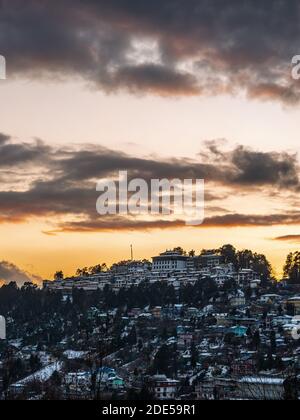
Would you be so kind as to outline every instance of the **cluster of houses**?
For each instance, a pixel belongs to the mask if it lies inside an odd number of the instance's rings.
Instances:
[[[53,362],[46,365],[38,371],[11,385],[8,390],[11,397],[17,398],[27,393],[29,396],[35,394],[30,389],[33,385],[41,391],[46,384],[50,381],[54,374],[58,375],[61,381],[61,388],[63,392],[60,398],[69,399],[74,399],[91,398],[96,392],[103,393],[123,392],[125,388],[125,381],[116,373],[115,369],[108,367],[102,367],[94,371],[89,370],[71,371],[66,367],[66,363],[72,361],[83,362],[87,356],[86,352],[66,351],[62,356],[60,361]],[[92,388],[94,382],[94,391]]]
[[[125,289],[146,281],[151,283],[166,282],[179,289],[182,284],[192,284],[208,277],[213,278],[219,287],[213,297],[206,304],[193,305],[181,302],[178,293],[178,303],[161,306],[143,306],[118,308],[101,306],[91,308],[76,320],[80,326],[75,336],[67,320],[60,319],[63,340],[48,347],[44,334],[42,350],[35,345],[24,347],[21,339],[8,340],[8,344],[18,357],[25,361],[33,355],[40,357],[41,365],[37,371],[10,385],[9,391],[12,396],[19,396],[28,391],[29,384],[38,381],[42,387],[52,382],[54,373],[60,377],[59,389],[63,399],[115,398],[130,399],[132,395],[159,400],[268,400],[297,399],[300,392],[300,287],[283,283],[264,285],[252,269],[236,270],[232,264],[226,264],[221,256],[212,252],[203,254],[198,257],[175,250],[165,252],[153,258],[152,264],[146,261],[132,261],[116,265],[109,270],[92,275],[43,282],[46,290],[58,290],[69,296],[75,287],[90,292],[101,290],[108,286],[113,290]],[[223,286],[229,279],[236,284],[226,292]],[[41,397],[31,386],[30,397]],[[52,320],[46,321],[40,328],[47,330]],[[98,343],[111,350],[102,354]],[[0,358],[0,381],[1,377],[1,362]]]
[[[120,336],[125,338],[134,327],[137,335],[135,343],[106,356],[99,365],[92,349],[87,346],[81,350],[78,342],[76,351],[68,349],[68,340],[60,342],[60,356],[44,350],[39,352],[36,346],[22,347],[22,340],[16,341],[10,340],[9,344],[20,358],[27,360],[33,354],[39,356],[42,366],[38,371],[12,384],[9,389],[9,395],[15,399],[24,395],[36,397],[34,383],[39,383],[40,389],[52,379],[54,372],[59,375],[61,397],[65,399],[91,399],[98,392],[101,398],[112,398],[127,399],[129,390],[139,392],[146,387],[151,398],[158,400],[240,400],[280,400],[285,398],[289,383],[292,379],[298,388],[300,377],[300,343],[292,334],[300,328],[300,321],[297,316],[288,314],[287,308],[293,308],[295,315],[300,307],[300,298],[293,297],[290,292],[280,288],[277,293],[260,294],[254,299],[247,299],[233,309],[230,303],[214,301],[208,306],[201,309],[182,304],[170,305],[163,307],[134,308],[123,314]],[[176,369],[168,374],[158,371],[151,375],[149,369],[163,345],[169,350],[168,360],[176,360]],[[112,325],[116,322],[117,310],[103,311],[91,308],[89,317],[99,317]],[[254,342],[254,334],[259,333],[259,343]],[[198,355],[193,363],[193,351]]]
[[[115,290],[126,289],[146,281],[153,283],[164,281],[178,289],[183,285],[190,284],[194,285],[199,280],[208,277],[214,280],[219,287],[223,287],[227,280],[234,279],[238,284],[248,285],[255,290],[260,283],[260,277],[251,269],[241,269],[236,271],[233,264],[225,264],[222,256],[212,252],[205,253],[200,256],[191,256],[183,254],[180,250],[162,252],[159,256],[152,257],[152,263],[145,261],[129,261],[113,266],[110,270],[96,274],[64,279],[57,279],[53,281],[46,280],[43,284],[45,289],[54,290],[59,290],[66,294],[71,293],[74,288],[82,289],[88,292],[92,292],[98,290],[103,290],[108,286]]]
[[[113,395],[125,400],[128,392],[133,389],[139,392],[146,386],[151,397],[158,400],[208,400],[249,399],[272,400],[285,399],[288,381],[300,379],[300,349],[299,338],[293,336],[293,332],[298,333],[300,326],[300,318],[294,315],[289,315],[287,308],[297,314],[300,307],[300,300],[283,287],[278,287],[278,293],[261,293],[255,298],[245,300],[240,289],[240,304],[233,307],[231,302],[214,301],[208,306],[201,309],[182,304],[169,305],[164,307],[134,308],[123,314],[121,337],[126,337],[133,328],[137,331],[136,343],[123,351],[121,349],[103,359],[100,367],[93,366],[88,369],[88,360],[92,360],[92,350],[68,350],[66,341],[61,343],[62,357],[44,354],[43,361],[44,367],[35,373],[11,385],[9,391],[14,396],[21,395],[30,383],[36,381],[45,384],[56,371],[60,374],[64,398],[78,399],[90,397],[94,375],[95,390],[109,399]],[[170,376],[159,371],[149,376],[149,367],[163,345],[169,349],[169,359],[176,359],[176,370]],[[91,308],[89,317],[99,317],[114,324],[118,310],[101,311]],[[17,347],[23,359],[36,352],[36,347],[22,349],[21,344],[10,342]],[[76,361],[76,369],[66,368],[72,361]],[[254,334],[259,333],[259,343],[254,343]],[[197,356],[193,365],[192,358],[196,350]],[[162,328],[166,328],[166,334],[161,334]]]

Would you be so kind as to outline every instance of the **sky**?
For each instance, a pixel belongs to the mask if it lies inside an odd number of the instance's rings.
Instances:
[[[299,249],[300,233],[299,188],[299,148],[300,82],[291,78],[291,58],[300,53],[299,1],[184,0],[112,0],[108,1],[51,0],[1,0],[0,5],[0,52],[7,60],[7,80],[0,80],[0,236],[0,280],[21,282],[53,277],[55,270],[63,270],[66,275],[74,274],[77,268],[105,262],[109,264],[130,257],[130,245],[134,244],[134,258],[150,258],[165,249],[177,246],[198,251],[230,243],[239,249],[248,248],[267,255],[279,278],[286,254]],[[147,179],[160,178],[204,178],[206,187],[205,220],[202,226],[187,227],[180,218],[147,217],[99,216],[96,211],[96,183],[99,179],[116,177],[119,170],[127,170],[131,176]]]

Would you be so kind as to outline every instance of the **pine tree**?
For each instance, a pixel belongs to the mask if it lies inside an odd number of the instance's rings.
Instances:
[[[192,368],[196,368],[197,366],[199,355],[195,344],[193,341],[191,348],[191,364]]]
[[[257,350],[260,347],[261,341],[259,330],[258,330],[254,333],[253,338],[253,345]]]
[[[273,354],[276,353],[277,350],[276,335],[275,331],[273,331],[272,330],[270,339],[271,343],[271,351]]]

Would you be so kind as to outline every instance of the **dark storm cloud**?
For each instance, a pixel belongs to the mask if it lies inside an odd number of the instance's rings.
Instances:
[[[1,147],[10,140],[10,137],[5,135],[6,134],[0,133],[0,147]]]
[[[225,153],[218,145],[218,141],[207,142],[207,152],[203,151],[201,155],[207,160],[214,162],[227,163],[230,168],[227,172],[226,182],[241,185],[251,185],[255,186],[264,185],[276,185],[285,188],[299,188],[299,168],[297,154],[290,154],[282,152],[262,152],[253,150],[242,146],[238,146],[233,150]]]
[[[297,155],[293,154],[274,152],[262,152],[240,146],[228,151],[222,150],[217,141],[209,142],[201,152],[199,160],[184,158],[174,158],[164,159],[148,157],[138,158],[120,151],[116,151],[96,145],[83,145],[78,147],[58,148],[52,148],[41,141],[30,143],[18,143],[7,140],[2,146],[0,143],[0,167],[7,166],[21,167],[25,164],[38,162],[45,167],[45,172],[52,173],[53,179],[49,181],[49,185],[44,182],[39,183],[34,187],[38,190],[42,186],[51,190],[53,186],[57,188],[71,183],[95,180],[102,177],[115,175],[122,170],[126,170],[134,177],[141,177],[145,179],[162,178],[178,178],[182,179],[193,178],[203,178],[209,182],[214,182],[228,186],[241,186],[245,185],[254,187],[271,185],[275,187],[289,188],[295,190],[299,189],[299,171]]]
[[[202,226],[209,227],[249,227],[253,226],[260,227],[268,226],[287,225],[295,225],[300,224],[300,213],[296,213],[290,214],[279,213],[279,214],[262,215],[256,214],[229,214],[207,218]]]
[[[171,158],[166,160],[149,158],[137,158],[122,152],[111,150],[97,146],[83,149],[70,154],[65,158],[59,160],[58,164],[63,175],[63,179],[69,182],[92,179],[114,174],[118,171],[125,170],[129,172],[131,176],[147,179],[159,178],[204,179],[208,182],[214,182],[232,187],[245,185],[249,187],[270,186],[297,190],[299,186],[299,168],[297,155],[283,152],[262,152],[239,146],[228,152],[219,147],[217,140],[208,143],[200,155],[200,161],[184,158]]]
[[[265,153],[248,150],[243,147],[239,147],[232,153],[232,162],[237,168],[239,172],[237,179],[238,183],[252,184],[256,185],[270,183],[268,184],[277,183],[285,187],[294,186],[298,186],[299,182],[298,171],[298,165],[296,156],[292,156],[284,153]]]
[[[224,210],[223,201],[228,194],[243,194],[247,191],[278,193],[289,191],[294,194],[299,191],[299,172],[297,156],[293,154],[257,151],[239,146],[227,151],[217,141],[207,142],[198,159],[178,158],[163,159],[158,157],[137,157],[118,151],[111,150],[97,145],[84,145],[56,147],[49,146],[40,140],[29,143],[22,143],[0,133],[0,179],[2,180],[0,194],[0,223],[19,223],[34,218],[77,217],[78,222],[63,226],[63,230],[69,231],[76,228],[80,231],[87,231],[105,226],[108,230],[114,226],[118,229],[132,229],[178,227],[183,225],[183,221],[173,222],[159,221],[143,222],[132,219],[98,219],[95,207],[97,198],[96,181],[108,177],[117,179],[120,170],[128,171],[129,178],[142,178],[149,181],[153,179],[205,179],[207,185],[206,200],[214,202],[213,206],[207,207],[208,213],[204,226],[242,226],[282,224],[299,224],[299,214],[276,215],[266,216],[236,215]],[[226,194],[212,188],[215,187],[226,187]],[[213,213],[220,213],[212,217],[208,217]]]
[[[7,167],[7,168],[12,167],[16,165],[22,165],[29,164],[34,162],[38,163],[42,163],[44,161],[48,161],[51,148],[45,145],[42,141],[38,140],[32,143],[18,143],[12,142],[10,137],[0,133],[0,168]]]
[[[0,281],[7,283],[11,282],[15,282],[19,285],[22,285],[27,282],[40,282],[41,278],[38,277],[30,274],[22,270],[15,265],[11,263],[5,261],[1,261],[3,262],[0,262]]]
[[[243,91],[250,97],[261,99],[278,100],[290,104],[298,103],[300,96],[300,87],[290,77],[291,70],[290,66],[291,58],[299,52],[299,40],[300,36],[299,15],[300,6],[298,0],[229,0],[137,0],[71,0],[3,0],[0,16],[0,52],[7,56],[8,72],[19,75],[29,75],[33,77],[79,76],[106,91],[125,89],[135,93],[152,93],[166,96],[200,94],[236,93]],[[156,59],[136,50],[134,41],[139,40],[140,46],[150,40],[156,41]]]
[[[63,174],[63,179],[70,182],[95,178],[116,174],[119,170],[125,170],[129,172],[132,177],[139,177],[148,180],[155,178],[179,178],[183,179],[190,178],[205,178],[209,180],[221,180],[222,172],[218,168],[211,164],[207,165],[198,161],[182,158],[171,158],[166,160],[150,158],[139,158],[120,152],[107,149],[97,148],[93,150],[83,150],[75,153],[67,159],[62,159],[59,163]]]
[[[32,217],[61,216],[72,214],[83,214],[95,212],[95,199],[96,201],[95,185],[83,187],[73,188],[68,185],[61,187],[56,183],[40,182],[26,191],[4,191],[0,192],[0,223],[16,222],[14,223],[22,222]]]
[[[120,86],[125,85],[130,91],[135,92],[156,93],[162,96],[177,95],[191,95],[200,94],[200,88],[197,84],[197,80],[194,76],[186,74],[182,72],[177,72],[172,69],[162,65],[146,64],[148,65],[128,66],[121,69],[118,74],[118,83]]]
[[[89,219],[76,222],[66,222],[59,224],[57,229],[45,233],[54,235],[61,232],[76,233],[89,233],[117,231],[141,231],[157,229],[163,230],[166,229],[178,229],[188,227],[185,220],[143,220],[127,217],[105,216],[105,217]],[[249,227],[260,227],[284,225],[300,225],[300,213],[291,215],[280,214],[262,215],[240,214],[228,214],[206,218],[203,224],[198,226],[193,226],[193,229],[198,228],[226,228]]]
[[[287,236],[281,236],[273,239],[277,241],[282,241],[294,243],[299,243],[300,241],[300,235],[285,235]]]

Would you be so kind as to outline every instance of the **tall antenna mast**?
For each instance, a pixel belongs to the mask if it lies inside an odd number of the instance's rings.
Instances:
[[[130,246],[131,252],[131,261],[133,261],[133,245]]]

